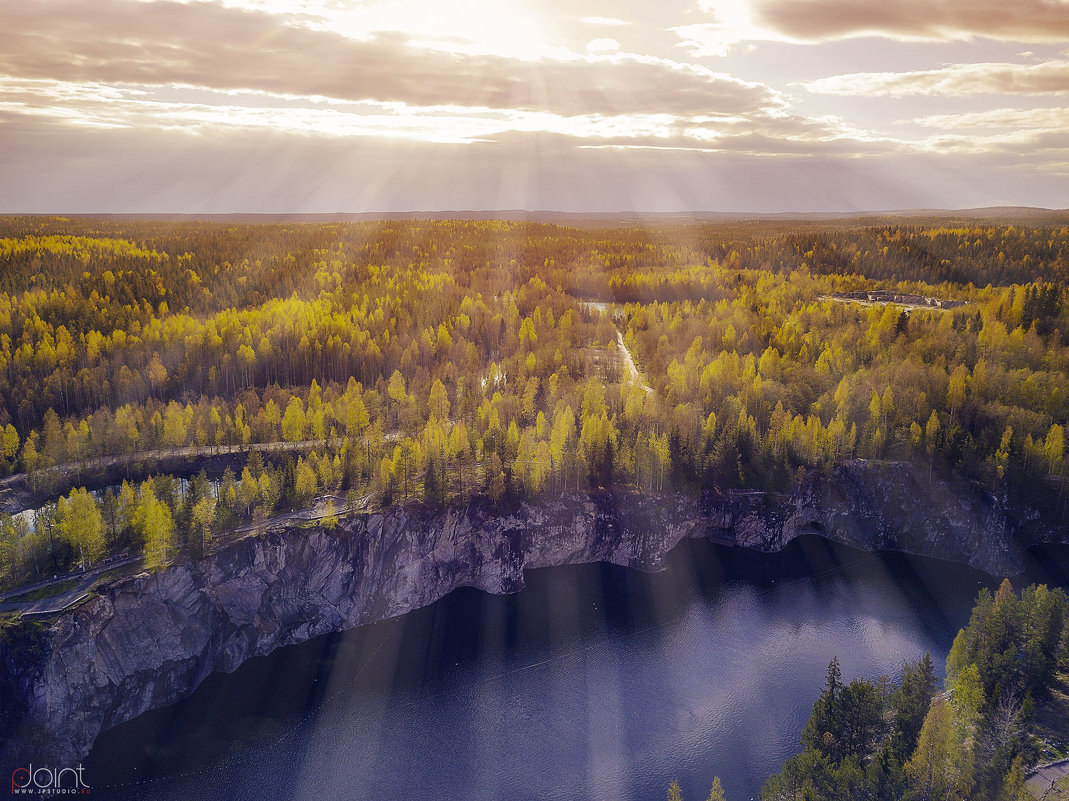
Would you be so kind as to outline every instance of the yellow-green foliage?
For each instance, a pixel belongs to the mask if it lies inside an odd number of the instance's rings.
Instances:
[[[727,224],[601,229],[504,222],[391,222],[270,226],[11,218],[0,220],[0,471],[28,470],[38,485],[70,489],[50,466],[106,455],[281,442],[313,449],[293,475],[274,469],[236,478],[213,526],[273,510],[343,483],[387,500],[451,500],[480,490],[499,497],[624,482],[647,490],[714,484],[785,488],[801,472],[856,458],[915,460],[933,472],[951,470],[1043,503],[1056,496],[1066,474],[1065,426],[1069,421],[1069,229],[1064,226],[877,222]],[[966,302],[951,310],[844,303],[838,293],[875,288]]]

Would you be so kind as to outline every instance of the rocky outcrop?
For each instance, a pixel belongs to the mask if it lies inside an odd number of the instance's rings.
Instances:
[[[856,461],[837,467],[831,474],[816,474],[780,503],[742,515],[733,523],[737,545],[774,552],[801,534],[815,534],[865,550],[894,550],[967,564],[993,575],[1014,575],[1021,572],[1024,552],[1029,546],[1043,542],[1069,542],[1064,522],[1044,521],[1036,510],[1012,509],[1004,493],[994,497],[967,480],[930,480],[925,470],[903,462],[878,463]]]
[[[702,537],[773,552],[800,535],[813,533],[865,549],[896,549],[965,562],[993,573],[1017,573],[1023,548],[1034,541],[1069,540],[1064,531],[1013,518],[1004,504],[969,485],[933,484],[909,465],[855,463],[838,468],[831,476],[813,478],[790,495],[712,491],[700,497],[609,491],[575,494],[503,507],[478,498],[465,506],[433,510],[414,505],[344,519],[335,530],[282,528],[234,542],[202,560],[118,581],[57,620],[47,632],[43,658],[22,686],[13,735],[0,750],[0,764],[68,762],[86,754],[98,732],[187,695],[213,670],[231,671],[248,658],[321,635],[398,615],[433,602],[461,585],[510,594],[523,588],[525,569],[600,560],[651,571],[682,538]]]

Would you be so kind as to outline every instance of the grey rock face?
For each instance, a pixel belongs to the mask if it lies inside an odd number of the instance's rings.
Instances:
[[[524,587],[524,569],[598,560],[651,571],[682,538],[703,537],[758,550],[777,551],[798,535],[814,533],[866,550],[895,549],[967,563],[992,573],[1019,573],[1022,548],[1039,541],[1069,541],[1066,531],[1013,520],[1004,503],[969,485],[934,484],[908,464],[853,464],[809,481],[790,495],[711,491],[699,498],[679,494],[645,495],[623,490],[573,494],[500,508],[478,499],[465,506],[432,510],[416,505],[343,519],[335,530],[289,528],[233,542],[206,559],[119,581],[57,620],[46,634],[45,653],[31,680],[21,677],[20,716],[7,730],[16,734],[0,747],[0,764],[72,762],[85,755],[100,731],[187,696],[213,670],[232,671],[248,658],[320,635],[395,616],[431,603],[462,585],[494,593],[513,593]]]

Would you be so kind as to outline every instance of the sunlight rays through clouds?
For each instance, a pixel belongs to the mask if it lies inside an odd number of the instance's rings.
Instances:
[[[433,178],[459,145],[477,174],[510,162],[533,164],[525,148],[541,148],[542,179],[522,179],[545,190],[523,201],[523,207],[566,208],[575,201],[565,176],[587,174],[602,191],[584,191],[593,209],[606,210],[650,183],[652,164],[638,154],[658,151],[660,165],[688,185],[679,193],[705,209],[782,210],[806,206],[806,194],[789,179],[776,193],[755,193],[754,160],[781,159],[790,171],[798,160],[838,159],[856,164],[834,180],[911,168],[910,160],[938,153],[948,173],[973,175],[988,201],[1069,206],[1066,190],[1042,176],[1041,167],[1069,160],[1056,135],[1037,135],[1034,120],[1061,120],[1069,87],[1064,50],[1069,38],[1069,2],[1032,0],[1021,3],[897,0],[876,5],[808,0],[676,0],[663,4],[515,0],[491,6],[471,0],[217,0],[30,0],[0,7],[0,141],[18,166],[0,179],[9,210],[52,209],[64,205],[54,188],[61,177],[83,197],[95,196],[81,152],[159,152],[180,137],[183,150],[200,151],[206,164],[222,156],[230,136],[267,137],[291,175],[300,175],[302,158],[315,191],[297,191],[311,206],[345,197],[335,184],[357,178],[338,165],[355,160],[371,178],[385,148],[418,159],[428,170],[393,191],[415,209],[444,194]],[[859,209],[895,206],[900,193],[870,182],[865,192],[838,189],[831,196],[852,196]],[[505,197],[524,200],[514,191],[464,189],[457,198],[491,209]],[[350,158],[331,158],[331,176],[312,175],[322,161],[306,157],[309,146],[352,150]],[[1011,148],[1036,148],[1015,172],[1001,160]],[[190,187],[213,185],[210,174],[183,174]],[[242,208],[267,211],[261,195],[249,195]],[[941,205],[971,205],[969,199],[946,192]],[[1024,41],[1031,49],[1007,60],[1007,46]],[[109,210],[111,201],[101,196],[83,210]],[[957,113],[973,122],[945,135]],[[930,200],[931,187],[916,187],[916,200]],[[118,147],[120,138],[144,147]],[[144,165],[160,181],[158,165]],[[36,156],[50,142],[48,158]]]

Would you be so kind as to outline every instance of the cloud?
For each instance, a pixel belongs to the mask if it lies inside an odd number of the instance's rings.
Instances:
[[[1069,39],[1069,0],[838,0],[699,0],[699,6],[712,20],[671,28],[681,39],[680,46],[700,56],[723,56],[740,43],[758,41],[813,43],[863,37],[876,37],[907,41],[959,41],[980,38],[1019,42],[1063,42]]]
[[[1000,110],[965,116],[917,116],[906,129],[857,117],[809,117],[792,109],[785,95],[767,85],[677,59],[623,52],[608,33],[632,47],[671,48],[670,30],[710,54],[761,39],[815,42],[880,30],[882,36],[923,38],[916,24],[871,21],[912,4],[892,0],[857,26],[858,10],[844,22],[830,19],[846,0],[789,0],[813,11],[808,30],[777,11],[782,0],[706,0],[707,22],[671,29],[669,23],[697,19],[647,7],[628,29],[607,18],[583,18],[583,12],[631,15],[628,8],[601,2],[560,11],[570,46],[588,53],[548,47],[535,29],[529,48],[483,46],[488,36],[509,26],[489,24],[482,40],[464,39],[462,22],[442,31],[429,16],[403,34],[396,3],[389,14],[349,19],[333,15],[337,0],[189,0],[0,0],[0,206],[13,210],[269,210],[459,208],[661,208],[837,209],[1014,202],[1069,206],[1064,183],[1068,121],[1060,109]],[[874,95],[965,94],[977,91],[1055,95],[1064,92],[1069,53],[1045,64],[966,64],[919,72],[840,75],[805,84],[813,92]],[[980,35],[947,25],[946,0],[931,0],[944,39]],[[785,82],[810,71],[765,65]],[[988,187],[972,198],[955,175]],[[458,0],[473,16],[481,13],[477,0]],[[382,4],[360,4],[340,10],[347,13]]]
[[[580,19],[582,22],[590,25],[615,27],[632,25],[632,23],[626,20],[610,17],[591,16]]]
[[[621,47],[620,42],[614,39],[608,38],[599,38],[590,41],[586,48],[589,53],[611,53],[618,52]]]
[[[991,63],[959,64],[933,70],[902,72],[860,73],[838,75],[803,83],[804,87],[813,93],[853,96],[885,96],[902,97],[912,95],[960,96],[982,94],[1040,95],[1045,94],[1069,94],[1069,60],[1053,60],[1037,64]]]
[[[737,45],[742,42],[782,38],[774,32],[762,29],[754,17],[755,6],[752,2],[739,2],[735,0],[699,0],[700,8],[711,16],[713,21],[687,24],[670,28],[681,39],[680,46],[698,56],[725,56]]]
[[[448,106],[411,107],[400,104],[327,102],[296,98],[270,98],[242,93],[225,93],[207,90],[180,93],[183,99],[173,98],[174,92],[96,84],[0,78],[0,111],[91,127],[179,129],[191,134],[240,129],[342,137],[380,136],[446,143],[482,142],[509,131],[554,133],[579,138],[624,139],[673,136],[684,121],[670,114],[577,115],[565,116],[539,111]]]
[[[1003,165],[1007,167],[1057,169],[1069,159],[1069,108],[1003,108],[969,113],[934,115],[899,121],[937,131],[912,143],[917,151],[945,155],[966,155],[994,159],[1005,157],[1013,160]]]
[[[1014,167],[1043,167],[1048,164],[1064,162],[1069,158],[1069,134],[1060,131],[1014,131],[984,136],[969,136],[953,133],[930,137],[921,143],[924,151],[945,156],[962,155],[984,158],[1001,155],[1010,156],[1014,161],[1007,165]],[[1062,201],[1061,206],[1065,207],[1067,201]]]
[[[1069,39],[1069,3],[1064,0],[898,0],[880,0],[876,2],[858,2],[854,0],[753,0],[754,18],[763,26],[783,36],[800,41],[817,41],[864,36],[879,36],[899,39],[943,41],[983,37],[1007,41],[1038,42],[1059,42]]]
[[[1069,131],[1069,108],[1052,107],[1027,109],[1008,108],[996,109],[979,112],[942,115],[934,115],[908,120],[909,123],[926,127],[956,130],[966,128],[1011,128],[1024,129],[1020,133],[1027,136],[1039,131]]]
[[[709,115],[677,116],[668,114],[560,115],[537,111],[446,106],[407,107],[401,104],[318,102],[300,98],[266,98],[257,95],[200,90],[195,92],[122,87],[100,84],[0,78],[0,112],[83,128],[99,128],[180,131],[191,137],[220,135],[241,129],[252,134],[282,133],[315,137],[378,137],[453,144],[497,142],[514,135],[544,134],[581,144],[610,144],[617,147],[654,147],[716,151],[747,152],[766,157],[807,152],[856,154],[873,152],[872,144],[883,140],[834,118],[812,119],[775,110],[744,115]]]
[[[783,104],[768,87],[704,68],[646,56],[624,54],[572,55],[535,60],[454,52],[420,46],[401,34],[380,34],[361,40],[291,24],[285,17],[208,3],[186,4],[164,0],[146,3],[123,0],[27,0],[0,5],[0,74],[22,78],[110,84],[176,85],[324,97],[347,101],[366,100],[415,106],[448,105],[543,111],[562,115],[648,113],[744,113]]]

